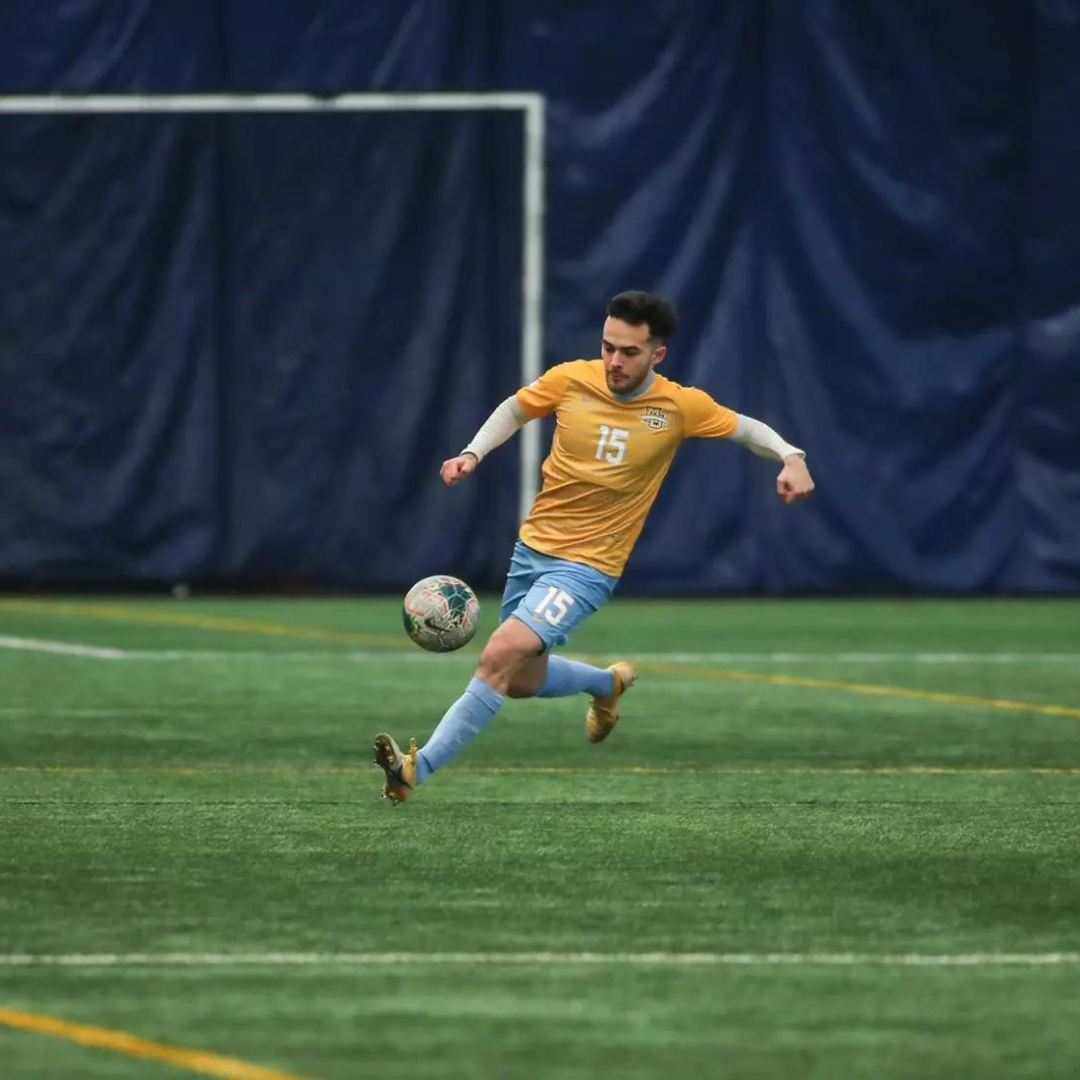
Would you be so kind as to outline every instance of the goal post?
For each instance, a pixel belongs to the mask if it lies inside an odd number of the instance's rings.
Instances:
[[[298,112],[517,111],[523,120],[522,198],[521,334],[519,364],[521,386],[533,382],[542,372],[545,187],[545,99],[542,94],[522,92],[359,92],[325,96],[299,93],[205,94],[90,94],[0,95],[0,114],[252,113]],[[541,425],[528,423],[521,431],[519,477],[519,517],[523,520],[536,494],[541,451]]]

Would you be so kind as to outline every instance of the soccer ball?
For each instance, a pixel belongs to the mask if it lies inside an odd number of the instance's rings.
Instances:
[[[475,593],[463,580],[447,575],[435,575],[421,580],[411,587],[403,600],[403,623],[408,636],[417,644],[428,651],[447,652],[455,650],[467,644],[475,634],[479,618],[480,606]]]

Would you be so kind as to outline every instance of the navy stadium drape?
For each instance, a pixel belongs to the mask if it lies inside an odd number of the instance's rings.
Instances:
[[[675,297],[682,317],[666,373],[772,425],[807,450],[819,487],[810,503],[786,510],[773,495],[774,467],[729,444],[690,444],[682,450],[626,574],[625,591],[1075,591],[1080,588],[1080,48],[1080,0],[906,5],[889,0],[660,0],[647,4],[406,0],[275,5],[246,1],[50,0],[0,6],[0,94],[520,89],[544,93],[548,103],[545,363],[595,353],[606,297],[631,286]],[[0,581],[45,582],[297,579],[331,585],[395,589],[431,572],[453,572],[486,586],[499,584],[516,527],[518,447],[500,449],[469,484],[444,490],[436,471],[519,380],[522,129],[514,113],[0,116]]]

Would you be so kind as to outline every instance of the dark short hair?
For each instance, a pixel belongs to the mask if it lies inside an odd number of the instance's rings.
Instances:
[[[609,301],[607,308],[607,315],[635,326],[647,324],[651,338],[666,342],[676,330],[677,318],[674,306],[671,302],[643,291],[626,291],[618,294]]]

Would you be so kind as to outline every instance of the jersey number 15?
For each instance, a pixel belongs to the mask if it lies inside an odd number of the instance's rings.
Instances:
[[[600,435],[595,455],[595,459],[603,459],[612,464],[620,464],[624,459],[629,431],[618,427],[612,428],[605,425],[600,425]]]

